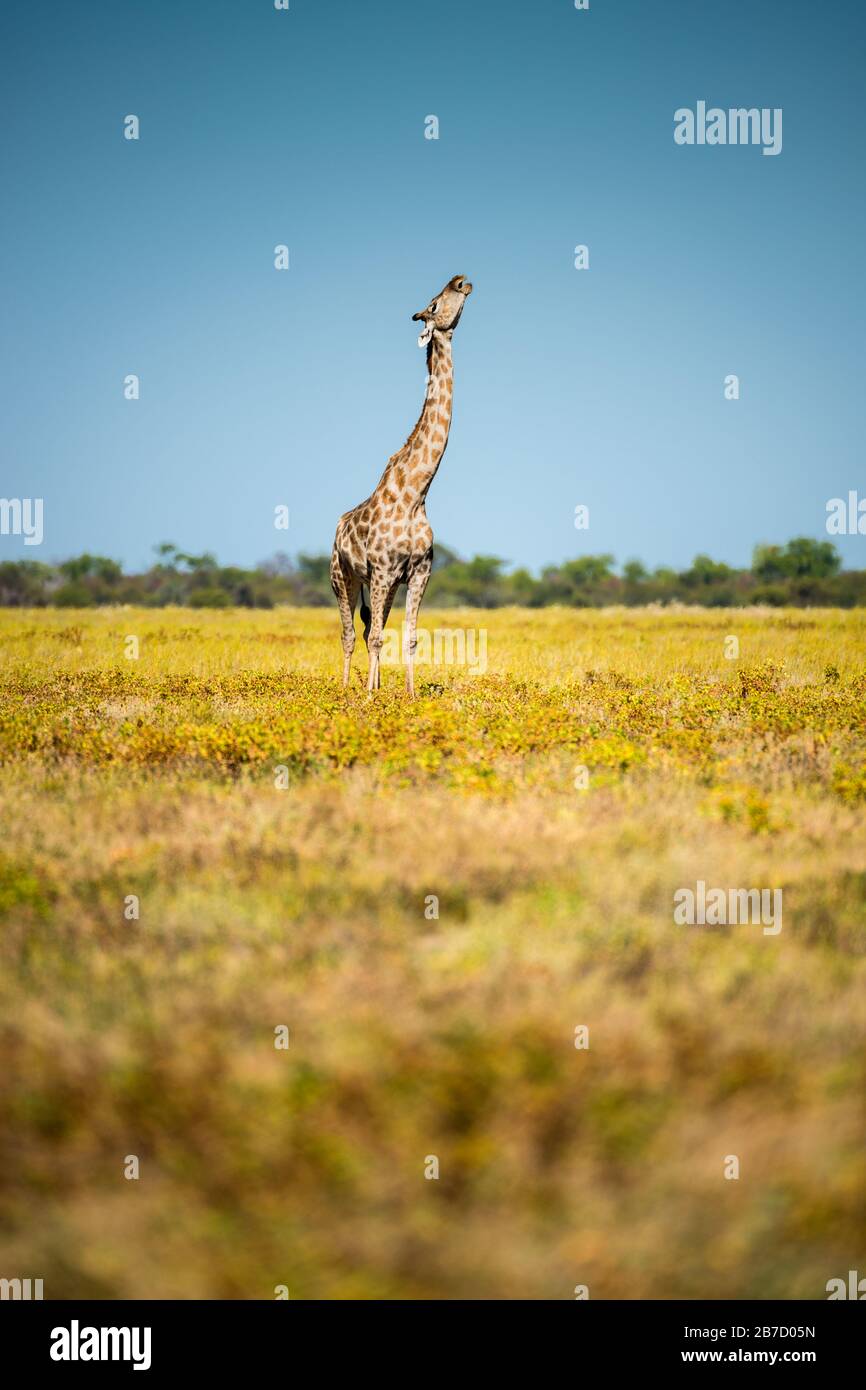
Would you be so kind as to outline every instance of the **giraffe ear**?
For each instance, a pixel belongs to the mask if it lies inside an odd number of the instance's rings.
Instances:
[[[425,325],[421,333],[418,338],[418,344],[419,348],[423,348],[431,340],[434,325],[429,320]]]

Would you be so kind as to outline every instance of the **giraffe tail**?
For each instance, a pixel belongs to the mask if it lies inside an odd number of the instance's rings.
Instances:
[[[364,639],[366,644],[369,636],[371,625],[371,612],[368,601],[366,588],[362,587],[360,598],[360,615],[364,630]]]

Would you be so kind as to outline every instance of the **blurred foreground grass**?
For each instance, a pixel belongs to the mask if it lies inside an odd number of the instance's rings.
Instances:
[[[420,700],[406,704],[400,669],[386,669],[378,697],[339,690],[337,616],[319,611],[0,611],[2,808],[0,864],[0,1277],[43,1277],[47,1297],[270,1297],[280,1283],[295,1297],[569,1298],[580,1283],[595,1297],[825,1297],[826,1280],[862,1266],[866,1244],[866,990],[866,616],[856,611],[545,611],[423,613],[425,627],[486,629],[487,672],[454,665],[419,667]],[[702,878],[711,886],[783,888],[783,929],[675,927],[672,893]],[[128,1154],[140,1158],[140,1181],[122,1176]],[[730,1154],[740,1158],[739,1181],[722,1176]],[[574,1049],[577,1026],[589,1027],[589,1050]],[[439,1181],[424,1179],[428,1155],[439,1158]],[[123,916],[130,894],[140,899],[140,920]],[[289,1049],[274,1049],[277,1026],[289,1027]]]

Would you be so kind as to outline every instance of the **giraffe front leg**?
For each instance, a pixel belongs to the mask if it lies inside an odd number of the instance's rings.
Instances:
[[[368,641],[369,660],[368,693],[380,687],[380,655],[383,642],[383,634],[385,607],[391,585],[388,577],[373,574],[370,584],[370,629]]]
[[[390,586],[384,603],[382,623],[383,635],[384,642],[384,633],[391,610],[401,580],[395,580]],[[380,688],[381,682],[381,675],[380,666],[377,665],[377,670],[376,689]]]
[[[411,698],[415,699],[414,670],[415,654],[417,646],[417,620],[421,602],[429,579],[432,567],[432,553],[427,553],[409,575],[407,586],[406,611],[406,644],[404,654],[406,665],[406,691]]]
[[[345,571],[335,550],[332,556],[330,575],[332,588],[337,599],[342,625],[343,668],[342,683],[344,689],[348,686],[352,656],[355,644],[354,611],[360,586],[350,571]]]

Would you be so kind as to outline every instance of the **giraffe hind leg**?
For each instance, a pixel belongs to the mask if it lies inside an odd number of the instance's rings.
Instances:
[[[343,666],[342,683],[344,688],[348,686],[352,656],[355,644],[354,612],[360,585],[351,572],[344,568],[335,547],[332,557],[330,573],[331,585],[339,607],[342,629]]]

